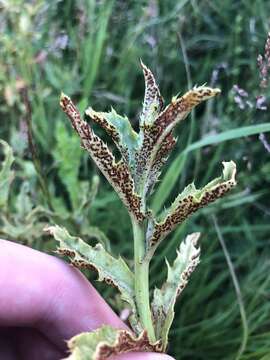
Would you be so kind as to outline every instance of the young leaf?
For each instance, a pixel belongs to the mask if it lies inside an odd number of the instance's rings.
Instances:
[[[73,127],[76,130],[80,137],[82,142],[82,146],[88,151],[93,159],[104,175],[111,184],[128,209],[132,217],[134,217],[139,221],[144,221],[145,215],[142,210],[142,201],[140,196],[135,191],[134,182],[129,171],[128,165],[121,159],[117,164],[113,155],[105,143],[96,135],[94,133],[90,126],[82,119],[78,110],[74,105],[69,97],[63,94],[61,96],[60,104],[63,110],[70,119]]]
[[[0,208],[4,208],[7,204],[10,186],[11,183],[14,177],[14,173],[11,169],[11,167],[14,161],[14,158],[12,149],[5,141],[1,140],[0,139],[0,143],[3,149],[4,157],[4,159],[1,164],[0,171]]]
[[[167,261],[168,272],[166,281],[160,289],[155,288],[152,305],[152,309],[157,339],[162,339],[163,349],[165,352],[168,340],[168,333],[174,317],[174,306],[177,298],[181,293],[187,284],[190,276],[198,264],[199,262],[200,248],[196,247],[200,233],[193,233],[186,238],[180,245],[179,251],[177,251],[177,256],[172,266]]]
[[[150,344],[146,331],[142,332],[140,336],[136,338],[132,334],[132,333],[126,330],[118,330],[108,326],[103,326],[95,331],[82,333],[73,337],[72,339],[68,341],[68,346],[72,354],[65,360],[105,360],[117,355],[133,351],[153,351],[160,352],[160,342],[156,342],[155,344]]]
[[[117,146],[120,151],[125,162],[129,167],[132,171],[134,169],[135,153],[138,147],[138,135],[133,129],[127,117],[123,117],[116,113],[116,112],[113,108],[110,113],[100,112],[95,112],[90,106],[84,113],[106,130],[108,134],[113,140]]]
[[[96,270],[98,274],[98,280],[103,281],[117,288],[121,294],[122,299],[130,304],[134,309],[134,276],[127,265],[121,257],[117,259],[108,254],[100,243],[94,247],[90,246],[81,239],[80,238],[71,236],[66,229],[58,226],[50,226],[44,230],[53,236],[59,243],[57,250],[59,254],[68,256],[70,258],[73,265],[80,268],[88,268]]]
[[[143,70],[145,82],[145,91],[143,107],[142,113],[140,119],[140,126],[148,125],[152,124],[162,109],[163,107],[163,99],[160,93],[160,91],[157,85],[154,77],[150,69],[146,67],[141,60],[141,66]]]
[[[193,213],[199,209],[218,199],[223,196],[236,185],[235,175],[236,173],[236,164],[231,160],[230,162],[223,162],[223,174],[209,183],[201,189],[196,189],[194,183],[187,186],[181,194],[179,194],[160,222],[156,222],[153,226],[153,229],[148,236],[148,249],[152,255],[156,248],[165,236],[173,230]]]
[[[160,168],[169,154],[175,143],[175,140],[172,135],[172,131],[179,122],[185,119],[194,107],[204,101],[220,93],[220,89],[214,89],[204,86],[196,87],[189,91],[179,99],[173,98],[171,103],[163,110],[151,124],[144,124],[141,128],[140,133],[141,141],[141,145],[137,155],[137,164],[136,175],[138,179],[141,179],[141,183],[145,188],[145,193],[147,193],[152,187],[157,178]]]

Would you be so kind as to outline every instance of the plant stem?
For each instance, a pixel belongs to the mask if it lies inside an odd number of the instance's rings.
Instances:
[[[136,220],[132,219],[133,232],[134,238],[134,249],[135,289],[135,294],[136,302],[140,320],[144,329],[146,329],[151,343],[156,341],[154,328],[153,325],[149,299],[149,261],[144,260],[145,250],[145,230],[143,224],[139,224]]]

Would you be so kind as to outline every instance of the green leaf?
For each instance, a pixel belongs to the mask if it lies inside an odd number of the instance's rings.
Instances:
[[[127,117],[123,117],[116,113],[116,112],[113,108],[110,113],[100,112],[96,112],[90,107],[84,112],[88,116],[106,130],[106,131],[116,144],[120,151],[125,161],[129,166],[131,170],[134,168],[135,157],[135,153],[138,147],[138,135],[133,129],[128,118]]]
[[[66,128],[63,123],[59,122],[58,121],[56,129],[56,146],[53,152],[54,159],[56,160],[58,172],[62,182],[65,186],[69,194],[72,205],[74,211],[80,204],[80,185],[78,181],[78,178],[80,163],[81,152],[78,139],[74,133],[69,134]]]
[[[105,360],[117,355],[133,351],[135,352],[142,351],[160,351],[160,343],[150,344],[149,340],[145,331],[137,338],[132,335],[128,330],[118,330],[108,326],[103,326],[95,331],[82,333],[74,337],[68,341],[68,346],[72,354],[66,359],[71,360]]]
[[[101,244],[97,244],[94,248],[86,243],[80,238],[71,236],[66,229],[58,226],[50,226],[44,230],[53,236],[59,243],[57,250],[59,254],[68,256],[75,267],[94,269],[98,274],[98,281],[104,281],[108,284],[117,288],[121,295],[121,298],[131,306],[131,320],[134,330],[139,332],[141,331],[141,327],[137,319],[136,308],[134,301],[135,292],[134,287],[134,275],[121,257],[117,259],[110,255]]]
[[[163,285],[161,289],[155,289],[153,298],[152,307],[156,335],[157,339],[161,339],[165,351],[168,341],[168,335],[174,316],[174,308],[177,298],[181,293],[187,284],[190,277],[199,262],[200,248],[196,247],[200,233],[194,233],[187,236],[185,240],[180,245],[179,251],[177,251],[177,256],[172,266],[167,262],[168,273],[166,282]]]
[[[1,164],[0,175],[0,208],[5,208],[7,205],[8,198],[9,194],[10,186],[11,183],[14,178],[14,173],[11,169],[11,167],[14,161],[14,158],[12,148],[5,141],[1,140],[0,139],[0,143],[3,149],[4,160],[3,160]]]
[[[209,183],[201,189],[196,189],[194,183],[188,185],[181,194],[179,194],[171,206],[162,217],[161,221],[157,222],[154,222],[152,231],[148,236],[148,248],[150,253],[153,254],[155,250],[164,237],[174,230],[176,226],[180,224],[188,218],[192,214],[199,209],[218,199],[223,196],[236,185],[235,174],[236,176],[236,164],[232,161],[229,162],[223,162],[223,174]]]

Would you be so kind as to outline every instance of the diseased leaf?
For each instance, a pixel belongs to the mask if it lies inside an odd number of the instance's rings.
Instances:
[[[174,316],[174,308],[177,297],[179,296],[187,284],[190,277],[199,262],[200,248],[196,247],[200,233],[194,233],[188,236],[180,245],[180,247],[177,252],[177,256],[172,266],[167,262],[168,273],[166,282],[163,285],[161,289],[155,288],[152,305],[152,309],[156,334],[157,339],[162,339],[163,349],[165,352],[168,341],[168,335]]]
[[[127,117],[123,117],[116,113],[116,112],[113,108],[110,113],[100,112],[95,112],[90,106],[85,112],[88,116],[106,130],[106,131],[116,144],[120,151],[122,155],[124,160],[131,170],[134,170],[135,152],[138,147],[138,135],[133,129],[128,118]]]
[[[160,352],[160,342],[156,342],[155,344],[150,344],[147,334],[144,330],[139,337],[134,337],[131,332],[124,330],[118,330],[108,326],[103,326],[95,331],[87,332],[77,335],[67,342],[72,355],[65,359],[72,360],[105,360],[110,358],[113,356],[133,351],[153,351]]]
[[[214,89],[204,86],[194,88],[178,99],[177,98],[173,98],[171,103],[163,110],[151,124],[144,124],[141,128],[140,132],[141,144],[140,148],[137,154],[137,163],[136,176],[144,186],[146,195],[150,188],[151,189],[157,179],[161,167],[164,163],[175,143],[175,140],[172,135],[172,131],[179,122],[185,119],[194,107],[204,101],[220,93],[220,89]]]
[[[156,248],[165,236],[173,230],[193,213],[199,209],[220,198],[223,196],[236,185],[235,174],[236,176],[236,164],[231,160],[230,162],[223,162],[223,174],[209,183],[201,189],[196,189],[194,183],[187,186],[181,194],[179,194],[161,221],[154,224],[152,232],[148,235],[148,248],[151,254],[154,252]]]
[[[79,268],[88,268],[97,271],[98,275],[98,281],[104,281],[108,284],[117,288],[121,295],[121,298],[130,305],[131,309],[130,322],[135,332],[140,333],[142,329],[136,314],[136,308],[134,300],[135,295],[134,291],[134,275],[129,268],[125,261],[120,257],[117,259],[110,255],[101,244],[98,244],[93,247],[86,243],[80,238],[71,236],[66,229],[58,226],[50,226],[43,230],[54,236],[54,237],[59,243],[57,250],[58,253],[69,257],[73,265]]]
[[[59,226],[50,226],[44,230],[53,236],[59,243],[57,250],[59,254],[68,256],[70,258],[73,265],[80,268],[88,268],[96,270],[98,274],[98,280],[103,281],[117,288],[121,294],[122,299],[129,303],[134,308],[134,276],[127,265],[121,257],[117,259],[107,253],[101,244],[98,244],[93,247],[89,245],[79,238],[71,236],[66,229]]]
[[[150,194],[161,173],[161,170],[163,166],[166,162],[168,158],[171,151],[176,143],[177,139],[173,136],[172,132],[166,136],[161,145],[159,150],[158,150],[155,158],[153,161],[152,167],[149,171],[149,176],[148,180],[146,184],[146,194]]]
[[[129,171],[128,165],[122,160],[116,163],[115,158],[105,143],[96,135],[94,133],[90,126],[82,119],[78,110],[67,95],[62,94],[61,96],[60,105],[71,121],[73,128],[76,130],[80,137],[82,142],[82,146],[88,151],[95,162],[104,175],[113,187],[128,209],[131,215],[139,221],[143,221],[145,219],[145,215],[142,210],[142,201],[140,196],[135,191],[134,182]]]
[[[140,119],[140,126],[148,125],[152,124],[162,109],[163,107],[163,99],[160,93],[160,91],[157,85],[154,77],[150,69],[146,67],[141,60],[141,66],[143,70],[145,82],[145,91],[143,107],[142,113]]]
[[[1,140],[0,141],[0,142],[1,147],[2,145],[4,158],[0,165],[0,209],[6,207],[7,204],[10,187],[10,185],[14,177],[14,173],[11,169],[11,167],[14,161],[14,158],[12,148],[5,141]]]

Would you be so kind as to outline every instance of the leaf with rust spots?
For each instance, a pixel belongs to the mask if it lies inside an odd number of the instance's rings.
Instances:
[[[158,177],[160,170],[170,153],[175,143],[172,133],[175,127],[180,121],[184,120],[194,107],[202,102],[215,96],[220,93],[220,89],[214,89],[204,86],[196,87],[189,91],[180,98],[173,98],[171,103],[161,112],[151,124],[145,124],[141,127],[139,136],[140,136],[141,145],[136,157],[136,175],[140,182],[139,187],[144,187],[146,196],[148,190],[152,188]]]
[[[145,215],[142,210],[142,201],[140,196],[135,191],[134,182],[127,164],[122,160],[116,163],[115,158],[105,143],[95,134],[90,126],[82,119],[78,110],[67,95],[61,94],[60,105],[71,121],[73,127],[81,138],[82,145],[90,154],[92,158],[126,206],[130,214],[138,220],[142,222],[145,218]]]
[[[108,326],[103,326],[95,331],[82,333],[74,337],[68,341],[68,346],[71,352],[70,356],[65,360],[105,360],[117,355],[133,351],[134,352],[143,351],[160,352],[160,342],[156,342],[155,344],[150,344],[147,334],[144,330],[139,337],[135,337],[132,333],[126,330],[118,330]]]
[[[140,126],[149,125],[153,123],[156,118],[159,114],[163,107],[163,99],[160,93],[160,91],[157,85],[153,74],[149,68],[145,66],[145,65],[141,60],[141,66],[143,70],[145,82],[145,91],[143,107],[142,113],[140,119]]]
[[[149,176],[148,180],[145,185],[145,192],[150,195],[153,188],[159,177],[161,173],[161,170],[163,166],[166,162],[168,158],[171,151],[176,143],[176,139],[172,134],[172,132],[170,132],[163,141],[160,148],[159,149],[154,160],[151,168],[149,172]]]
[[[135,153],[138,147],[138,135],[133,129],[128,118],[120,116],[113,108],[109,113],[103,112],[98,112],[94,111],[90,106],[84,113],[88,116],[103,128],[105,129],[108,134],[113,140],[117,146],[121,153],[124,160],[129,167],[131,171],[134,169]]]
[[[197,189],[193,183],[187,186],[182,193],[178,195],[174,202],[160,221],[153,224],[151,233],[148,236],[148,243],[147,245],[149,253],[152,256],[155,250],[164,237],[174,230],[176,226],[180,224],[188,218],[193,213],[197,211],[197,210],[222,197],[236,185],[235,174],[236,176],[236,164],[231,160],[230,162],[223,162],[223,174],[209,183],[201,189]]]
[[[172,266],[167,261],[167,279],[161,289],[155,289],[153,298],[152,309],[156,335],[157,339],[161,339],[163,345],[163,349],[165,352],[168,341],[168,335],[174,316],[174,308],[177,298],[186,286],[192,273],[198,264],[199,262],[200,248],[196,246],[200,235],[199,233],[194,233],[187,236],[185,240],[180,244],[180,248],[177,252],[177,256]]]
[[[14,161],[14,158],[12,148],[5,141],[1,140],[0,141],[0,145],[2,146],[4,158],[0,165],[0,209],[5,208],[7,204],[10,186],[10,185],[14,178],[14,171],[11,170],[12,165]]]
[[[135,331],[139,331],[141,329],[135,317],[136,315],[134,299],[134,275],[129,268],[125,261],[120,257],[117,259],[112,256],[107,252],[105,250],[101,244],[97,244],[94,248],[79,238],[71,236],[66,229],[58,226],[50,226],[44,230],[52,235],[59,244],[57,251],[59,254],[68,256],[75,267],[94,269],[98,274],[98,281],[104,281],[118,289],[121,295],[121,298],[130,305],[133,318],[132,319]]]

